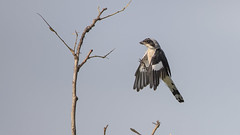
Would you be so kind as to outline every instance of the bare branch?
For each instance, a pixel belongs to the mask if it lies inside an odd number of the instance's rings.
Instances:
[[[118,11],[114,13],[101,18],[100,19],[100,20],[105,19],[119,13],[123,11],[129,6],[132,1],[133,0],[130,0],[126,6],[121,10]]]
[[[75,50],[77,43],[78,37],[78,33],[75,29],[76,38],[74,46],[74,50],[73,48],[74,52],[75,54]]]
[[[103,56],[93,55],[95,56],[90,56],[89,59],[98,57],[101,58],[108,58],[106,57],[116,49],[114,49],[112,50],[105,55]]]
[[[78,72],[80,68],[86,63],[90,56],[93,51],[92,49],[91,49],[86,57],[83,62],[79,65],[78,66],[78,70],[77,70]]]
[[[160,126],[160,122],[158,121],[155,123],[153,122],[154,125],[156,125],[151,135],[154,135],[156,131],[159,127]]]
[[[108,127],[108,126],[107,124],[104,128],[104,135],[106,135],[106,131]]]
[[[131,131],[139,135],[141,135],[139,132],[132,128],[130,128]]]
[[[101,13],[100,11],[96,19],[94,19],[92,24],[91,25],[86,27],[83,32],[81,36],[80,40],[78,44],[76,55],[79,57],[80,52],[82,44],[86,34],[87,33],[94,27],[96,23],[99,19],[102,13],[106,10],[107,10],[107,8],[103,8],[105,9],[102,9]]]
[[[105,10],[107,10],[107,8],[104,8],[100,11],[98,7],[98,14],[97,18],[94,19],[91,25],[86,27],[83,32],[81,36],[80,40],[78,44],[76,55],[79,57],[79,52],[80,54],[81,47],[83,43],[83,41],[85,37],[86,33],[87,33],[95,26],[96,22],[112,16],[123,11],[128,7],[132,0],[130,0],[128,4],[121,10],[107,16],[100,18],[102,17],[100,17]]]
[[[90,50],[88,54],[81,64],[78,65],[78,72],[79,70],[87,61],[88,60],[92,58],[97,58],[95,57],[104,58],[102,59],[107,58],[108,55],[114,51],[114,49],[112,50],[105,55],[103,56],[94,55],[96,56],[90,56],[93,51],[94,50]]]
[[[74,57],[75,55],[75,54],[74,50],[70,48],[67,44],[59,35],[51,26],[44,18],[41,14],[37,13],[44,21],[49,27],[49,29],[57,35],[57,36],[64,44],[70,51],[73,55]]]

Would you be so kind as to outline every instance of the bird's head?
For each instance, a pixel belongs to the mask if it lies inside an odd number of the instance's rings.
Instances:
[[[144,39],[144,40],[140,42],[140,44],[145,45],[147,48],[152,49],[156,49],[160,48],[160,46],[156,40],[151,38],[148,38]]]

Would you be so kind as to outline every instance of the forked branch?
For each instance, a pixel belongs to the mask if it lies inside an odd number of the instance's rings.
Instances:
[[[79,70],[87,61],[88,60],[92,58],[98,58],[96,57],[100,58],[104,58],[102,59],[107,58],[108,55],[114,51],[114,49],[107,53],[107,54],[103,56],[93,55],[95,56],[90,56],[93,51],[92,49],[91,49],[86,57],[81,64],[78,65],[78,72]]]
[[[95,56],[90,56],[89,59],[98,57],[101,58],[108,58],[106,57],[116,49],[114,49],[112,50],[105,55],[103,56],[93,55]]]
[[[81,36],[80,40],[78,44],[76,55],[79,56],[82,44],[83,44],[83,41],[85,37],[86,33],[88,33],[95,25],[98,21],[102,20],[117,14],[123,11],[128,7],[132,0],[130,0],[126,6],[121,10],[118,11],[114,13],[101,18],[101,16],[106,9],[107,11],[107,8],[103,8],[100,12],[99,6],[98,9],[98,14],[97,18],[93,19],[93,20],[92,24],[86,27],[83,32]]]
[[[160,122],[158,121],[155,123],[153,122],[154,125],[156,125],[153,131],[152,130],[152,135],[154,135],[156,131],[159,127],[160,126]]]
[[[101,16],[106,9],[107,11],[107,8],[103,8],[100,12],[99,6],[98,9],[98,14],[97,18],[94,19],[91,25],[87,26],[84,30],[78,43],[78,46],[77,44],[78,34],[75,30],[76,36],[76,40],[74,45],[74,49],[71,48],[60,36],[53,28],[45,19],[41,14],[37,13],[44,21],[48,26],[50,30],[56,34],[57,36],[64,44],[70,51],[74,57],[78,59],[79,57],[80,52],[82,44],[86,34],[87,33],[95,26],[96,22],[107,18],[117,14],[124,11],[130,4],[133,1],[131,0],[130,0],[126,6],[121,10],[117,11],[116,12],[111,14],[104,17],[101,17]],[[75,50],[76,48],[77,45],[77,50]]]
[[[77,68],[79,69],[77,70],[78,72],[80,68],[86,63],[90,56],[93,51],[92,49],[91,49],[86,57],[83,62],[79,65],[78,66]]]

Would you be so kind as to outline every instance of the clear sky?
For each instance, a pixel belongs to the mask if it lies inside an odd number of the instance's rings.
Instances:
[[[103,135],[103,127],[109,124],[107,135],[124,135],[134,134],[128,129],[132,127],[144,135],[150,134],[154,127],[153,122],[159,120],[161,125],[156,134],[167,135],[222,135],[239,135],[240,107],[239,71],[240,45],[240,2],[236,0],[133,0],[130,6],[122,13],[97,23],[95,27],[86,36],[81,53],[81,60],[83,60],[90,49],[94,50],[93,55],[103,55],[115,47],[115,51],[106,59],[90,59],[79,72],[77,91],[79,99],[77,105],[77,135]],[[58,38],[51,32],[43,21],[36,13],[41,13],[70,46],[73,46],[75,39],[74,31],[82,32],[85,27],[98,15],[97,7],[103,8],[107,6],[108,10],[102,15],[107,15],[121,9],[127,4],[129,0],[20,0],[0,0],[0,39],[1,43],[0,48],[0,135],[7,135],[62,135],[71,134],[70,120],[72,91],[71,87],[73,68],[73,58],[71,54]],[[172,73],[172,78],[186,101],[180,105],[163,82],[158,88],[155,92],[148,87],[138,93],[132,89],[135,71],[146,48],[138,43],[147,37],[155,38],[159,42],[167,57]]]

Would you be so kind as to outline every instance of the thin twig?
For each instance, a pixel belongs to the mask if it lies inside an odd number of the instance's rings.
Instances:
[[[77,44],[78,37],[78,33],[75,29],[76,38],[74,46],[74,49],[73,49],[75,53],[75,49]]]
[[[106,57],[116,49],[114,49],[112,50],[105,55],[103,56],[93,55],[95,56],[90,56],[89,59],[98,57],[101,58],[108,58]]]
[[[139,135],[141,135],[139,132],[132,128],[130,128],[131,131]]]
[[[160,126],[160,122],[158,121],[155,123],[153,122],[154,125],[156,125],[151,135],[154,135],[156,131],[159,127]]]
[[[106,135],[106,131],[108,127],[108,126],[107,124],[104,128],[104,135]]]
[[[100,19],[100,20],[105,19],[119,13],[123,11],[129,6],[132,1],[133,0],[130,0],[126,6],[121,10],[118,11],[114,13],[101,18]]]
[[[70,48],[67,44],[59,35],[51,26],[44,18],[41,14],[37,13],[44,21],[49,27],[49,29],[57,35],[57,36],[64,44],[70,51],[73,55],[74,57],[75,55],[75,54],[74,50]]]

